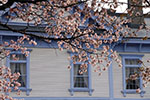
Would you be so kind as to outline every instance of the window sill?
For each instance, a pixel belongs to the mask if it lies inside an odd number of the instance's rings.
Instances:
[[[32,90],[33,89],[23,87],[19,87],[18,91],[19,90],[23,91],[21,92],[26,92],[26,95],[29,96],[29,95]],[[17,90],[12,89],[12,92],[16,92]]]
[[[123,96],[126,97],[126,94],[140,94],[142,98],[144,95],[145,91],[142,90],[140,93],[137,93],[136,90],[124,90],[120,92],[123,93]]]
[[[73,96],[74,92],[89,92],[90,97],[91,96],[93,91],[94,91],[94,89],[84,88],[74,88],[72,89],[68,89],[72,97]]]

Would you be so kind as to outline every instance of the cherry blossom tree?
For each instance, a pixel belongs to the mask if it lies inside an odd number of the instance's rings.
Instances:
[[[18,78],[20,74],[18,73],[11,74],[11,70],[7,67],[6,66],[2,66],[1,68],[0,66],[0,78],[1,76],[0,85],[0,92],[2,92],[0,95],[0,99],[3,100],[10,99],[8,100],[13,100],[13,98],[12,97],[8,97],[10,96],[5,93],[10,93],[12,91],[11,87],[13,86],[15,91],[16,90],[18,89],[18,86],[20,86],[20,83],[16,81]],[[18,94],[20,92],[19,90]],[[7,81],[8,80],[10,81]]]
[[[5,54],[2,58],[8,56],[10,51],[5,50],[6,47],[10,47],[16,50],[20,50],[27,55],[26,48],[21,46],[23,40],[25,39],[32,43],[36,45],[36,41],[30,40],[29,37],[36,37],[48,42],[51,43],[51,41],[57,41],[58,47],[61,50],[66,49],[77,54],[68,58],[73,60],[74,64],[76,61],[81,62],[86,62],[81,65],[82,69],[81,73],[86,72],[87,64],[92,64],[94,71],[99,73],[99,75],[109,67],[113,60],[117,62],[119,67],[122,67],[122,64],[118,56],[116,51],[113,51],[115,44],[119,42],[123,42],[122,39],[126,37],[137,37],[136,32],[144,29],[149,31],[149,27],[147,27],[143,19],[143,18],[150,13],[143,14],[142,9],[145,8],[150,7],[150,2],[147,0],[129,0],[129,2],[121,2],[118,0],[0,0],[0,10],[4,12],[5,14],[6,21],[0,21],[0,25],[5,28],[11,31],[20,33],[25,35],[16,42],[12,40],[10,43],[5,42],[1,47],[1,55]],[[44,32],[49,36],[41,36],[34,34],[28,32],[28,27],[29,29],[31,23],[34,24],[34,27],[39,27],[44,25]],[[8,25],[9,21],[17,20],[15,19],[19,19],[27,24],[26,28],[20,29],[16,29]],[[130,6],[123,12],[127,12],[129,14],[125,17],[123,14],[119,16],[115,16],[116,9],[125,4]],[[146,82],[150,80],[146,77],[149,76],[150,69],[147,67],[139,70],[146,74],[142,74],[143,79],[145,78]],[[131,31],[133,29],[127,25],[131,23],[137,24],[138,27],[136,31]],[[143,36],[143,40],[148,39],[148,36]],[[138,62],[143,64],[142,60]],[[69,70],[72,66],[68,66]],[[133,77],[138,75],[134,75]]]
[[[18,88],[22,85],[18,82],[18,78],[20,77],[20,73],[19,72],[15,73],[12,73],[10,68],[4,65],[3,64],[0,68],[0,100],[15,100],[17,99],[13,99],[10,95],[9,97],[9,93],[13,92],[11,91],[16,91],[16,94],[19,95],[20,95],[21,90]],[[1,45],[0,48],[1,52],[0,53],[0,61],[1,61],[5,58],[10,55],[10,52],[15,51],[22,51],[20,52],[26,56],[28,56],[29,52],[26,47],[22,47],[22,45],[24,42],[24,40],[27,40],[29,44],[33,44],[36,45],[36,42],[32,40],[29,39],[28,36],[24,35],[24,36],[20,38],[16,41],[11,40],[8,44],[8,42],[3,42],[5,43]],[[19,60],[19,58],[14,54],[11,55],[13,60]],[[9,49],[6,48],[13,48],[9,50]]]

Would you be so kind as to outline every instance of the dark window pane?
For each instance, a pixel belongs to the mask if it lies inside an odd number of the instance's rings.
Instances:
[[[128,80],[126,84],[126,89],[138,89],[140,86],[140,79],[135,79],[137,80]]]
[[[139,77],[135,77],[137,78],[135,79],[134,80],[130,78],[132,76],[130,75],[139,74],[139,72],[138,67],[126,67],[126,89],[138,89],[140,86],[140,78]]]
[[[82,65],[78,64],[74,64],[74,87],[79,88],[87,88],[88,86],[88,72],[83,72],[83,74],[80,73],[81,69],[80,66]]]
[[[125,64],[128,65],[138,65],[139,59],[125,59]]]
[[[21,82],[21,87],[25,87],[26,85],[26,64],[24,63],[10,63],[10,68],[12,73],[16,73],[19,72],[20,74],[20,76],[18,80],[17,80],[20,84]]]
[[[26,60],[26,56],[23,54],[11,54],[10,56],[10,60],[14,60],[13,56],[14,56],[20,60]]]

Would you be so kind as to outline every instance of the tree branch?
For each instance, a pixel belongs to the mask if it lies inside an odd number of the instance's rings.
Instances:
[[[45,40],[52,40],[57,41],[64,40],[62,41],[68,40],[66,41],[71,40],[73,40],[82,36],[87,35],[85,34],[81,34],[77,36],[72,37],[68,37],[67,39],[67,37],[59,38],[52,37],[48,36],[50,37],[46,37],[38,35],[37,35],[27,32],[26,33],[26,29],[22,30],[24,29],[18,30],[14,29],[10,27],[6,24],[4,24],[0,22],[0,26],[2,26],[13,32],[15,32],[19,33],[33,37],[39,38]],[[45,34],[46,34],[46,33],[45,32]]]
[[[32,3],[36,4],[37,2],[46,1],[48,0],[8,0],[8,2],[6,2],[6,3],[1,5],[0,8],[0,10],[5,10],[6,8],[10,8],[11,6],[14,2],[27,3]]]
[[[18,1],[16,2],[25,3],[32,3],[36,4],[37,2],[48,1],[46,0],[17,0],[14,2]]]
[[[150,6],[150,2],[147,0],[145,0],[148,5]]]
[[[0,10],[5,10],[5,9],[10,7],[15,1],[16,0],[8,0],[8,2],[6,3],[1,6],[0,5]]]
[[[72,7],[76,5],[84,3],[88,1],[89,0],[84,0],[86,1],[77,1],[79,2],[68,4],[70,5],[63,6],[53,5],[56,7],[61,8],[65,8]]]

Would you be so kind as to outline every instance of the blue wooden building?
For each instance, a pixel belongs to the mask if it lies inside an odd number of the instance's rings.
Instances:
[[[150,50],[150,40],[148,39],[143,41],[140,37],[136,38],[133,38],[123,43],[119,42],[112,45],[115,45],[113,49],[117,51],[119,57],[122,61],[123,67],[119,68],[115,61],[110,66],[108,70],[103,72],[101,76],[94,72],[92,65],[88,65],[88,72],[81,76],[78,72],[80,63],[73,64],[73,62],[68,60],[68,56],[73,54],[66,50],[62,51],[59,51],[55,42],[53,42],[50,44],[37,38],[32,38],[37,41],[38,45],[34,46],[35,45],[24,44],[27,46],[30,53],[27,57],[18,51],[11,52],[12,54],[16,54],[20,59],[16,61],[12,59],[12,55],[9,56],[0,63],[4,64],[11,68],[12,72],[20,72],[22,76],[18,79],[21,84],[20,89],[23,91],[20,96],[16,95],[15,92],[10,94],[12,96],[18,98],[23,98],[26,100],[150,100],[150,86],[143,88],[143,81],[141,77],[133,81],[128,81],[126,80],[129,76],[136,72],[140,66],[137,62],[138,59],[143,60],[147,64],[146,60],[149,59],[150,53],[149,48]],[[1,27],[0,32],[0,42],[3,43],[4,41],[17,40],[23,34],[12,32],[11,31]],[[25,25],[24,23],[10,22],[9,25],[15,27],[20,27]],[[68,70],[67,68],[68,64],[72,66],[71,70]],[[137,94],[136,89],[140,88],[141,92]],[[42,34],[44,33],[38,32],[34,32],[34,34]]]
[[[2,60],[1,65],[5,64],[6,65],[11,68],[12,72],[20,72],[21,74],[19,81],[21,84],[20,90],[22,91],[20,96],[16,95],[15,92],[8,94],[15,98],[23,98],[26,100],[150,100],[150,84],[146,87],[143,86],[143,81],[141,77],[139,77],[135,80],[127,80],[129,77],[131,75],[138,71],[139,67],[142,66],[138,64],[138,60],[142,60],[145,64],[150,65],[146,61],[150,56],[150,39],[144,40],[140,39],[147,33],[143,30],[138,33],[140,37],[134,38],[128,38],[128,41],[122,42],[118,41],[117,43],[113,44],[112,49],[117,51],[117,53],[122,62],[123,66],[122,68],[119,68],[116,62],[113,62],[108,68],[108,70],[102,72],[101,76],[94,72],[93,67],[89,63],[88,67],[87,72],[82,75],[78,73],[81,63],[79,62],[74,63],[68,60],[69,55],[73,55],[73,53],[66,51],[68,50],[60,51],[59,52],[56,41],[49,43],[38,38],[31,38],[37,42],[36,46],[28,44],[25,42],[24,46],[28,47],[28,51],[30,52],[28,56],[23,55],[20,51],[13,51],[7,58]],[[1,26],[0,27],[0,42],[1,44],[12,39],[17,41],[17,39],[24,35],[16,32],[13,32]],[[28,31],[29,33],[36,34],[42,36],[46,35],[42,31],[38,31],[44,28],[42,27],[36,27],[31,25],[30,29]],[[8,25],[13,28],[20,29],[26,26],[26,23],[22,22],[9,22]],[[12,60],[12,54],[15,54],[21,59],[17,60]],[[145,18],[147,26],[149,24],[149,18]],[[137,93],[136,90],[140,87],[141,92]],[[67,67],[69,65],[72,67],[69,71]],[[126,40],[126,38],[122,38],[121,40]]]

